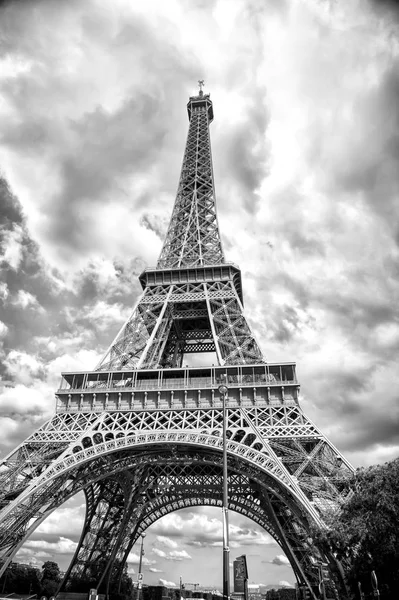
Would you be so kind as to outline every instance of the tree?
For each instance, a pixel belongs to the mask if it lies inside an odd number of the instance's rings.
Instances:
[[[37,594],[40,589],[40,575],[39,570],[29,565],[11,562],[0,579],[0,592],[6,594],[10,593],[25,594]]]
[[[133,594],[133,590],[134,588],[132,580],[128,573],[128,568],[126,562],[123,567],[120,584],[120,592],[124,598],[131,598]]]
[[[112,568],[109,585],[107,585],[107,576],[102,582],[98,590],[101,593],[106,593],[107,589],[111,600],[124,600],[132,597],[134,586],[131,578],[128,573],[126,562],[120,571],[121,561],[116,559]],[[100,558],[89,566],[85,575],[78,574],[70,577],[67,583],[67,592],[73,592],[86,593],[92,588],[97,588],[99,582],[106,571],[107,567],[107,560],[104,558]]]
[[[399,595],[399,458],[391,462],[357,470],[352,483],[353,494],[338,512],[331,513],[327,520],[328,530],[316,532],[318,542],[330,548],[342,563],[346,572],[348,583],[353,594],[358,596],[358,581],[367,596],[372,597],[371,571],[376,571],[382,600],[396,600]]]
[[[41,595],[50,596],[55,595],[58,589],[59,585],[61,581],[61,577],[60,570],[58,564],[52,561],[46,561],[42,566],[41,591],[40,590]]]

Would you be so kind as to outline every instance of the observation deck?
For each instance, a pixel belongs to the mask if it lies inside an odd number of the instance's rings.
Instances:
[[[188,283],[198,283],[207,282],[212,283],[218,281],[222,282],[231,280],[234,286],[242,304],[243,304],[243,297],[241,271],[239,267],[233,263],[223,263],[218,265],[196,266],[162,269],[154,268],[147,268],[140,274],[139,279],[142,288],[150,287],[160,285],[166,285]]]
[[[295,363],[268,363],[270,364],[227,366],[192,367],[165,369],[113,371],[92,371],[63,373],[60,386],[57,392],[57,412],[80,412],[125,411],[213,408],[222,408],[222,399],[217,387],[222,383],[228,385],[228,407],[245,407],[292,404],[298,404],[299,385],[296,378]]]
[[[213,105],[209,94],[203,94],[202,89],[197,96],[191,96],[187,105],[188,116],[190,121],[193,112],[200,111],[206,111],[208,114],[209,124],[213,121],[214,116],[213,111]]]

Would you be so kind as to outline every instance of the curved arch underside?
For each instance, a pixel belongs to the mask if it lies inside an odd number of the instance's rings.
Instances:
[[[19,528],[14,526],[3,537],[4,558],[10,560],[36,526],[24,527],[31,519],[36,519],[37,525],[52,511],[81,490],[85,491],[87,509],[82,535],[73,559],[62,584],[62,589],[67,589],[70,582],[77,578],[89,580],[100,589],[119,580],[130,551],[140,534],[159,518],[173,511],[186,507],[198,505],[222,506],[222,456],[220,451],[210,447],[200,448],[192,444],[159,444],[120,450],[95,457],[59,474],[30,497],[29,509],[20,513]],[[335,564],[333,557],[324,555],[310,543],[310,530],[316,521],[294,494],[273,475],[239,456],[228,454],[229,509],[244,515],[260,525],[277,541],[287,556],[299,582],[315,590],[319,579],[311,557],[322,558],[329,563],[334,574]]]

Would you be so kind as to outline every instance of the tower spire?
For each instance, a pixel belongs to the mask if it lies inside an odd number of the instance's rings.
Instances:
[[[190,124],[176,198],[167,235],[158,262],[158,268],[177,268],[191,266],[200,266],[221,264],[225,262],[218,226],[215,202],[215,194],[209,129],[209,125],[213,119],[213,106],[209,94],[204,94],[202,88],[205,80],[198,80],[200,90],[198,95],[190,97],[187,107]]]
[[[203,95],[202,87],[205,85],[204,80],[198,80],[199,90],[200,90],[199,92],[199,96],[202,97]]]

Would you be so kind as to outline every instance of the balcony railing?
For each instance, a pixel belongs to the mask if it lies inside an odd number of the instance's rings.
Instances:
[[[199,368],[169,369],[163,369],[148,371],[126,371],[63,373],[59,392],[78,391],[97,391],[131,389],[137,390],[164,389],[193,389],[216,388],[222,383],[234,388],[241,387],[261,387],[288,385],[297,385],[294,363],[277,364],[269,365],[242,366]]]

